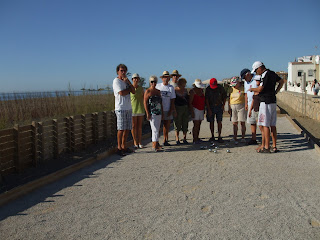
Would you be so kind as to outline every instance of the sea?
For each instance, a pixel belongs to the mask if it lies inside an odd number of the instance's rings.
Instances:
[[[40,92],[20,92],[4,93],[0,93],[0,101],[4,101],[20,99],[40,98],[49,97],[55,97],[70,96],[91,95],[109,94],[112,93],[112,90],[80,90],[78,91],[52,91],[44,92],[46,91]]]

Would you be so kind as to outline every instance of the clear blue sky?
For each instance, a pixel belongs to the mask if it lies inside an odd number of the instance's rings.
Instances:
[[[69,0],[0,0],[0,72],[1,92],[68,90],[69,82],[74,91],[84,87],[91,88],[111,86],[116,73],[115,67],[120,63],[127,64],[130,73],[138,73],[147,79],[151,75],[160,76],[164,70],[171,71],[177,69],[187,79],[189,87],[196,77],[204,80],[214,77],[219,80],[236,75],[245,67],[250,68],[255,60],[263,61],[268,68],[277,71],[287,71],[288,62],[305,55],[320,54],[320,0],[265,1],[253,0],[233,1],[211,1],[193,0],[149,1]]]

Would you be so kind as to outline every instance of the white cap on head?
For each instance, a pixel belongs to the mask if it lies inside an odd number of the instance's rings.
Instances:
[[[263,62],[257,61],[253,63],[252,68],[252,73],[251,71],[252,74],[255,73],[256,69],[262,66],[263,65],[265,64],[261,63]]]
[[[132,76],[132,78],[140,78],[138,73],[134,73]]]

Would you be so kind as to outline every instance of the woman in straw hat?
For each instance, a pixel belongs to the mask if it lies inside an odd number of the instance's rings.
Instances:
[[[135,89],[135,93],[130,93],[132,109],[132,128],[131,132],[133,137],[134,145],[134,149],[143,148],[142,144],[141,143],[142,129],[142,125],[145,113],[143,99],[144,101],[144,90],[141,85],[140,87],[139,85],[140,79],[139,74],[135,73],[132,76],[132,84]]]
[[[185,88],[187,83],[186,79],[182,78],[180,78],[177,83],[178,86],[175,89],[176,96],[175,101],[176,116],[174,118],[174,124],[176,139],[176,143],[177,145],[181,144],[180,141],[179,137],[179,133],[182,129],[183,135],[183,142],[184,144],[188,144],[187,140],[186,139],[188,129],[189,113],[188,106],[189,102],[189,95],[187,89]]]
[[[199,135],[201,123],[204,118],[205,98],[205,96],[203,92],[203,89],[205,86],[200,79],[196,79],[192,86],[194,87],[190,90],[189,95],[189,107],[191,114],[194,126],[193,127],[193,142],[194,144],[198,144],[202,141],[199,139]]]
[[[156,89],[156,85],[158,80],[156,76],[151,76],[149,79],[150,87],[145,91],[144,98],[144,107],[146,112],[147,118],[147,120],[149,120],[151,128],[152,134],[152,149],[157,152],[161,150],[161,147],[159,143],[159,133],[162,116],[162,100],[160,90]]]
[[[172,74],[171,75],[171,79],[172,79],[169,84],[173,86],[175,88],[179,85],[177,84],[179,79],[179,78],[183,75],[179,74],[178,70],[173,70]]]

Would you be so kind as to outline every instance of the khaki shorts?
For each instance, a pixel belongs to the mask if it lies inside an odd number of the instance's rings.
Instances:
[[[245,104],[231,104],[232,114],[232,122],[245,122],[246,120],[247,113],[245,109]]]
[[[169,111],[163,111],[163,120],[172,120],[173,119],[173,115],[171,111],[171,115],[169,117],[168,114]]]
[[[257,124],[259,112],[255,112],[253,109],[251,112],[251,117],[249,117],[249,111],[247,111],[247,123],[253,125]]]

